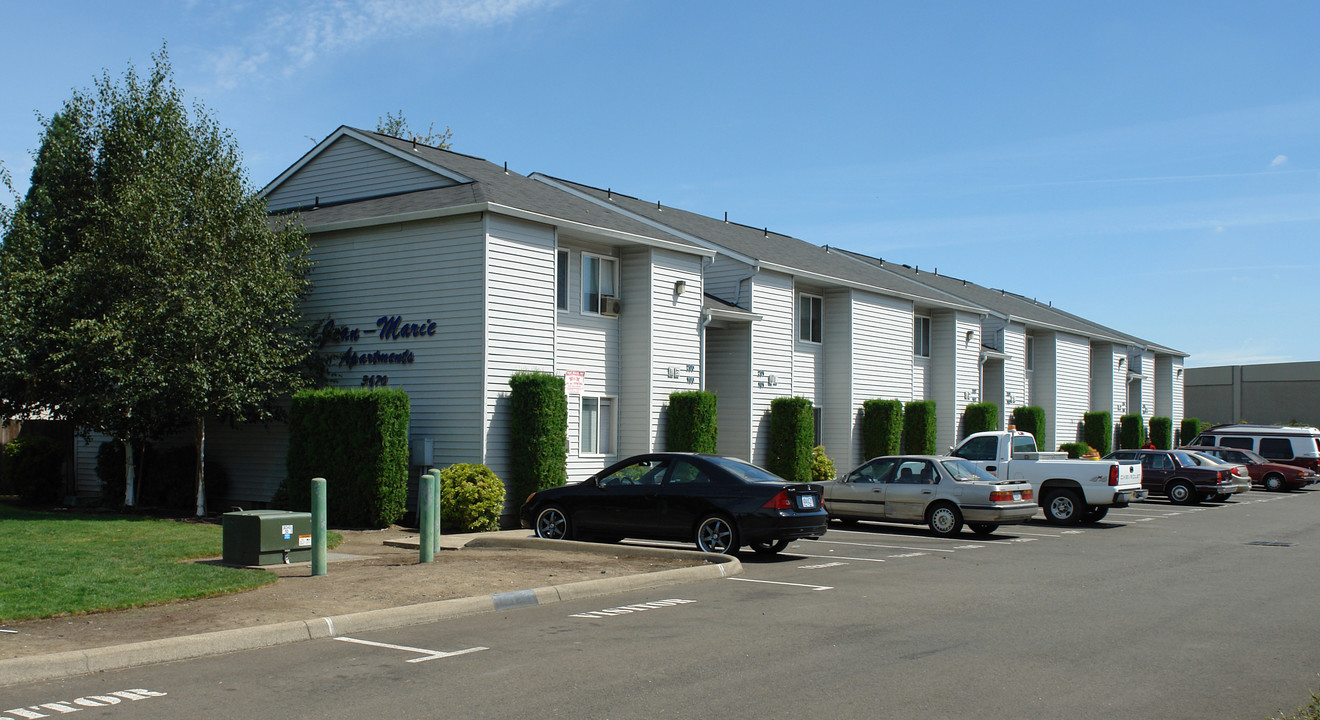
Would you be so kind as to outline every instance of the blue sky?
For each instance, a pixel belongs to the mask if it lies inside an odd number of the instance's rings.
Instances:
[[[255,187],[263,186],[341,124],[371,129],[385,113],[402,111],[414,129],[451,127],[454,149],[528,173],[538,171],[731,220],[1011,290],[1190,354],[1189,366],[1320,360],[1320,340],[1310,307],[1320,273],[1320,57],[1320,4],[1313,2],[931,2],[715,2],[604,0],[387,0],[91,3],[8,3],[0,65],[8,69],[0,115],[0,159],[24,191],[41,131],[37,113],[48,115],[104,71],[119,77],[131,63],[144,72],[164,41],[180,86],[235,134]]]

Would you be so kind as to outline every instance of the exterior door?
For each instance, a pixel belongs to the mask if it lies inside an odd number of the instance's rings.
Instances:
[[[879,458],[863,465],[849,474],[842,483],[834,483],[830,493],[830,506],[836,514],[863,519],[884,519],[886,515],[886,495],[887,481],[897,464],[897,460],[890,458]]]
[[[931,462],[923,459],[908,459],[900,463],[892,480],[887,487],[885,495],[886,511],[892,519],[923,522],[927,505],[933,500],[939,476]]]

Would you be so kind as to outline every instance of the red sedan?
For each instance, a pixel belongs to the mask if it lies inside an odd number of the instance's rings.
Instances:
[[[1186,446],[1180,449],[1194,451],[1215,457],[1223,461],[1247,466],[1253,485],[1260,485],[1273,492],[1283,492],[1299,489],[1308,485],[1320,483],[1320,476],[1308,468],[1285,464],[1271,462],[1254,452],[1237,448],[1210,446]]]

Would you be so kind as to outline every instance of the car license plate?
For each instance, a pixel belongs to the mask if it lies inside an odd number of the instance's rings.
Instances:
[[[1019,491],[1015,491],[1013,494],[1013,499],[1014,501],[1018,501],[1022,500],[1022,493]]]
[[[816,499],[814,495],[800,495],[798,498],[799,509],[812,509],[816,508]]]

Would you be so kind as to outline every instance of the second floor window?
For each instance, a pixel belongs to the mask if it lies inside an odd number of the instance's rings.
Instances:
[[[913,338],[914,346],[914,356],[926,358],[930,357],[930,318],[918,316],[914,318]]]
[[[818,296],[799,294],[798,311],[799,340],[806,342],[820,343],[822,339],[822,327],[823,299]]]
[[[582,311],[586,313],[600,313],[602,296],[618,296],[616,283],[617,261],[613,258],[589,255],[584,252],[582,266]]]
[[[560,249],[557,253],[557,274],[556,305],[558,309],[567,310],[569,307],[569,251]]]

